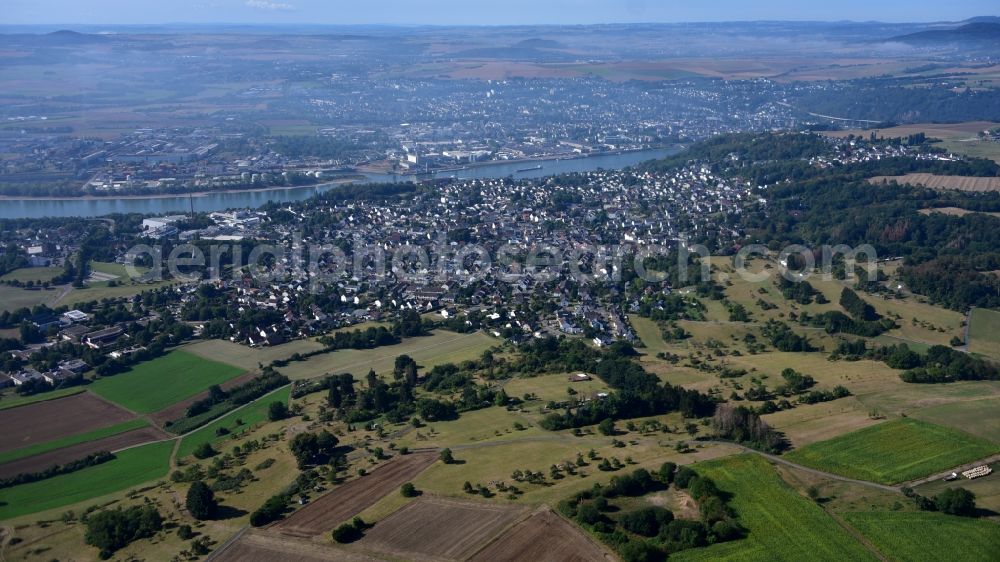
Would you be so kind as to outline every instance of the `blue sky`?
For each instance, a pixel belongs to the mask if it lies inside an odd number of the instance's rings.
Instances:
[[[222,23],[407,24],[584,24],[588,23],[771,20],[807,20],[954,21],[978,15],[992,15],[998,13],[996,0],[971,0],[948,2],[937,0],[838,0],[834,2],[817,2],[809,0],[490,0],[42,0],[0,0],[0,24],[37,24]]]

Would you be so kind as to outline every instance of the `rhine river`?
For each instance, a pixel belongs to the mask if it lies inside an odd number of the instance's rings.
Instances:
[[[189,211],[192,205],[197,212],[208,212],[236,208],[257,208],[269,202],[297,202],[337,187],[344,183],[330,183],[305,187],[262,189],[256,190],[156,197],[116,198],[112,196],[95,198],[0,199],[0,218],[81,217],[93,217],[119,213],[161,214]],[[436,173],[433,178],[455,177],[460,179],[513,177],[518,178],[533,178],[563,173],[625,168],[638,163],[676,153],[678,149],[664,148],[578,158],[510,163],[485,164],[458,170]],[[364,174],[367,182],[382,183],[414,180],[414,176],[386,174]],[[517,171],[542,166],[538,169]]]

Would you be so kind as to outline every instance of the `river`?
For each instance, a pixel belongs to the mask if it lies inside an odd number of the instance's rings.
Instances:
[[[189,211],[193,203],[195,211],[207,212],[236,208],[257,208],[269,202],[299,202],[344,183],[330,183],[305,187],[281,188],[188,195],[124,198],[107,197],[93,198],[52,198],[0,199],[0,218],[81,217],[93,217],[119,213],[162,214]],[[563,173],[624,168],[644,161],[663,157],[678,152],[676,148],[663,148],[569,159],[543,160],[528,162],[487,164],[434,174],[435,178],[455,177],[460,179],[513,177],[518,178],[534,178]],[[387,174],[364,174],[369,183],[383,183],[413,180],[414,176]],[[538,169],[517,172],[534,166],[542,166]]]

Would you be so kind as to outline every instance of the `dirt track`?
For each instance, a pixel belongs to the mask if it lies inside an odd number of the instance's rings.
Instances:
[[[581,530],[547,508],[543,508],[519,523],[470,558],[470,562],[517,562],[528,560],[535,562],[583,562],[610,561],[617,560],[584,534]]]
[[[3,430],[0,434],[0,451],[8,451],[47,441],[79,434],[124,422],[137,417],[132,413],[86,392],[66,397],[8,409],[0,410],[0,426]]]
[[[465,560],[504,531],[527,512],[524,507],[433,497],[419,499],[405,506],[386,519],[378,522],[358,543],[358,547],[386,554],[391,558],[410,560]],[[522,560],[537,560],[535,557]]]
[[[113,451],[140,444],[164,439],[170,436],[154,427],[146,427],[137,429],[97,440],[83,443],[16,460],[0,465],[0,478],[8,478],[19,474],[39,472],[51,466],[64,463],[82,458],[89,454],[101,451]]]
[[[162,410],[150,414],[149,417],[157,426],[164,427],[165,422],[177,420],[185,416],[188,408],[192,404],[197,401],[208,397],[208,390],[176,403]],[[253,379],[257,375],[253,372],[247,372],[220,385],[222,389],[228,391]]]
[[[419,474],[438,459],[438,452],[419,452],[396,458],[374,470],[369,474],[337,487],[331,492],[319,498],[276,525],[272,528],[285,535],[306,538],[316,536],[332,530],[336,526],[359,513]]]

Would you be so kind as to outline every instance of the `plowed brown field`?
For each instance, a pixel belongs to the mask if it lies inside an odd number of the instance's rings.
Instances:
[[[47,441],[79,434],[120,423],[135,418],[134,414],[87,392],[66,397],[8,409],[0,410],[0,450],[4,452]]]
[[[491,541],[526,513],[526,507],[484,503],[432,497],[419,499],[405,506],[367,531],[358,544],[362,548],[386,554],[393,558],[409,560],[465,560]],[[535,560],[530,557],[521,560]]]
[[[300,537],[311,537],[325,533],[364,510],[417,475],[438,459],[438,452],[420,452],[397,457],[366,475],[340,486],[301,509],[288,518],[275,525],[274,529],[283,534]]]
[[[546,508],[533,514],[516,525],[471,558],[470,562],[517,562],[528,560],[535,562],[602,562],[615,560],[615,558],[589,538],[578,528]]]

